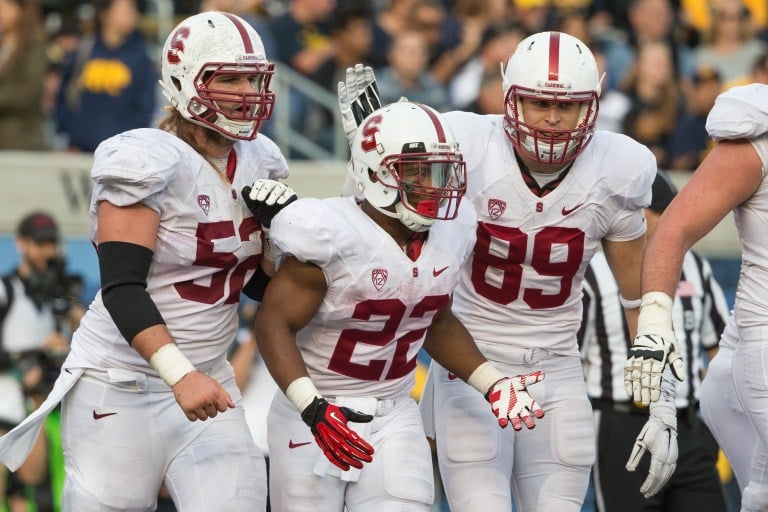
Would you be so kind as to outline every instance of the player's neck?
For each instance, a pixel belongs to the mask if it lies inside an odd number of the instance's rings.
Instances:
[[[367,201],[364,201],[359,205],[363,212],[367,215],[375,222],[386,232],[391,236],[400,247],[405,247],[413,233],[413,232],[404,225],[399,219],[388,216],[381,212]]]

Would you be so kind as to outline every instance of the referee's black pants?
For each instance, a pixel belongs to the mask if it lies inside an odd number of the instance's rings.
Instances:
[[[601,407],[592,404],[600,420],[596,422],[597,456],[593,471],[598,512],[664,511],[669,512],[723,512],[727,510],[722,487],[716,467],[718,446],[709,430],[693,410],[678,410],[678,445],[679,455],[676,470],[664,487],[653,497],[645,499],[639,490],[647,476],[650,464],[650,453],[646,451],[635,472],[628,472],[624,467],[633,447],[635,439],[648,419],[648,413],[616,411],[611,406]]]

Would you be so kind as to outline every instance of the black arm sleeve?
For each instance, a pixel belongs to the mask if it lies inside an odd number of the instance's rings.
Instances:
[[[259,266],[254,274],[248,282],[243,288],[243,293],[253,300],[261,302],[263,298],[265,290],[271,278],[271,277],[266,274],[261,266]]]
[[[116,241],[99,244],[97,248],[101,278],[102,299],[106,308],[120,332],[130,345],[137,333],[151,326],[165,323],[160,313],[146,290],[146,280],[152,260],[153,252],[147,248],[136,244]]]

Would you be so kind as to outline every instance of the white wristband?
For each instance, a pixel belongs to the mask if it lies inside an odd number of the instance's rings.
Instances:
[[[467,383],[471,385],[482,394],[485,395],[495,383],[504,378],[505,376],[489,362],[485,361],[474,370],[467,380]]]
[[[304,411],[305,408],[311,404],[315,397],[322,397],[309,377],[300,377],[289,384],[285,392],[286,396],[300,413]]]
[[[639,313],[637,330],[638,334],[657,334],[670,336],[674,336],[674,332],[672,326],[672,312],[673,300],[667,294],[657,291],[644,293],[641,300],[641,308]]]
[[[160,376],[169,387],[173,387],[177,383],[187,374],[196,371],[196,369],[175,343],[170,343],[163,346],[152,355],[149,360],[150,365],[157,371]]]
[[[642,299],[638,298],[639,299],[630,300],[626,299],[621,295],[619,295],[619,300],[623,308],[630,310],[640,308],[642,303]]]

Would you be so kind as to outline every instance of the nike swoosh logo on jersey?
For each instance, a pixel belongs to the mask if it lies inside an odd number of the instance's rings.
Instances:
[[[451,372],[448,372],[448,379],[451,380],[455,380],[457,377],[457,375]]]
[[[95,408],[93,411],[93,419],[95,420],[99,420],[106,417],[118,414],[115,412],[103,413],[101,414],[96,412]]]
[[[288,445],[289,449],[292,449],[311,444],[311,442],[308,442],[294,443],[291,438]]]
[[[568,209],[564,207],[562,208],[561,212],[563,216],[566,216],[573,212],[579,208],[583,205],[583,203],[579,203],[574,207],[570,209]]]
[[[450,267],[448,266],[438,270],[433,268],[433,276],[436,277],[437,277],[442,273]]]

